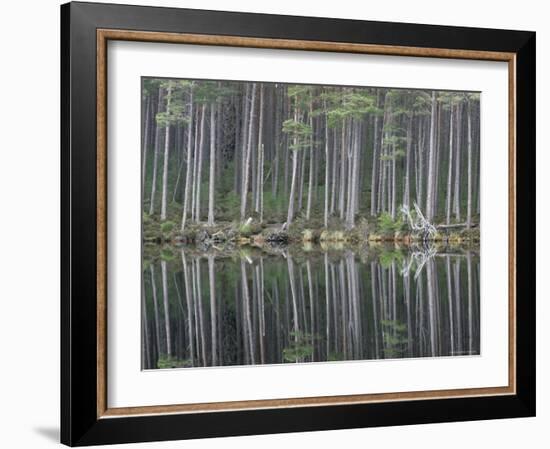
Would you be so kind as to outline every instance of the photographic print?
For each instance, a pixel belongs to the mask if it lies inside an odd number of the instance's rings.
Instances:
[[[301,432],[522,417],[536,415],[535,292],[535,97],[536,33],[527,31],[292,16],[75,2],[61,6],[61,309],[61,442],[74,446]]]
[[[157,369],[418,358],[480,355],[480,92],[237,81],[145,77],[141,82],[142,200],[142,369]]]

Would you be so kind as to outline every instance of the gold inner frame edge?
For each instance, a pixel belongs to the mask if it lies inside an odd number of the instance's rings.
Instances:
[[[220,412],[224,411],[317,406],[361,404],[381,402],[511,395],[516,394],[516,257],[515,253],[516,223],[516,109],[516,53],[456,49],[434,48],[279,39],[232,36],[153,32],[110,29],[98,29],[96,33],[97,79],[97,157],[96,161],[97,179],[97,326],[97,418],[113,418],[126,416],[187,413]],[[352,53],[418,57],[499,61],[508,63],[509,83],[508,131],[509,135],[508,161],[509,177],[509,218],[508,222],[509,234],[508,242],[509,254],[509,345],[508,386],[477,388],[348,395],[220,402],[111,408],[107,407],[107,289],[107,78],[107,44],[109,40],[240,47]]]

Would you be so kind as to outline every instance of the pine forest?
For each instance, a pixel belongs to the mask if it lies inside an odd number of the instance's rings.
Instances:
[[[204,80],[143,78],[141,118],[142,204],[142,369],[150,369],[472,355],[479,354],[480,122],[480,92]]]

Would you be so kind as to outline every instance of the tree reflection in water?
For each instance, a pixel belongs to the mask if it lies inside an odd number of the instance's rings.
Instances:
[[[188,247],[163,251],[161,257],[144,263],[142,307],[142,369],[293,363],[473,355],[480,352],[479,255],[476,251],[456,249],[451,252],[439,252],[433,247],[410,249],[375,247],[364,249],[308,247],[297,250],[274,248],[269,252],[238,249],[230,251]]]

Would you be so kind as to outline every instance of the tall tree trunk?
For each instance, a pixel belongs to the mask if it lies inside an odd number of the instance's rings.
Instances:
[[[459,102],[457,106],[457,126],[456,147],[455,170],[454,199],[454,207],[455,219],[457,222],[460,221],[460,193],[461,165],[461,151],[462,129],[462,102]]]
[[[477,215],[480,215],[480,167],[481,163],[480,156],[480,129],[479,122],[480,116],[479,103],[474,103],[474,113],[472,131],[472,146],[474,154],[473,155],[473,182],[472,191],[473,201],[476,205],[476,211]]]
[[[152,181],[151,188],[150,204],[149,215],[154,215],[157,177],[158,157],[160,149],[160,128],[157,122],[155,114],[155,139],[154,148]],[[158,97],[158,101],[157,114],[161,112],[163,97],[163,89],[159,86]]]
[[[471,118],[471,105],[468,99],[467,106],[467,169],[468,172],[467,177],[467,211],[466,226],[469,230],[471,226],[472,204],[472,141]]]
[[[377,213],[377,206],[376,202],[377,194],[377,187],[379,160],[378,139],[379,141],[379,115],[377,111],[374,118],[374,126],[373,149],[372,167],[371,174],[371,203],[370,212],[371,216],[375,216]],[[380,108],[380,90],[376,89],[377,94],[376,105],[377,108]]]
[[[163,173],[162,191],[161,206],[161,213],[160,220],[166,220],[167,212],[167,202],[168,180],[169,153],[170,145],[170,122],[169,118],[171,101],[172,83],[171,81],[168,82],[167,97],[166,116],[166,120],[164,150]]]
[[[453,167],[453,105],[451,100],[450,107],[449,135],[449,158],[448,167],[447,186],[446,209],[446,224],[450,224],[451,208],[452,179]]]
[[[422,205],[424,202],[424,144],[423,121],[421,116],[419,122],[418,132],[419,132],[417,145],[418,159],[417,182],[417,204]]]
[[[355,225],[355,218],[357,205],[358,189],[358,175],[360,164],[360,150],[359,152],[361,128],[359,121],[355,119],[353,129],[352,158],[350,162],[352,168],[351,179],[350,200],[348,210],[348,225],[351,230]]]
[[[182,215],[181,231],[183,232],[185,228],[187,216],[187,212],[189,199],[189,192],[192,172],[191,168],[192,154],[193,132],[193,85],[191,85],[190,90],[190,96],[189,103],[190,101],[189,118],[188,132],[187,141],[187,151],[186,174],[185,186],[184,195],[184,201]]]
[[[259,154],[259,158],[261,158],[261,164],[260,162],[261,169],[258,175],[259,179],[259,185],[261,188],[258,193],[259,197],[259,219],[261,223],[263,222],[264,204],[264,194],[263,190],[264,182],[264,167],[265,153],[264,144],[261,144]]]
[[[255,206],[255,212],[261,212],[261,207],[263,200],[263,156],[264,149],[263,138],[264,104],[264,85],[261,83],[260,90],[259,106],[258,141],[257,174],[256,201]],[[263,217],[261,217],[259,222],[261,222]]]
[[[199,146],[198,150],[197,173],[195,181],[196,183],[195,218],[196,222],[200,222],[201,191],[202,166],[205,128],[205,120],[206,104],[204,103],[201,108],[200,135]]]
[[[239,144],[237,149],[239,156],[240,164],[237,163],[235,158],[235,169],[236,173],[240,174],[240,179],[236,175],[236,179],[241,180],[236,185],[235,191],[242,194],[242,189],[244,180],[243,175],[244,177],[245,164],[246,160],[247,144],[248,122],[250,106],[249,98],[250,86],[247,82],[244,92],[240,114],[241,131]]]
[[[411,157],[413,116],[412,112],[408,119],[407,129],[406,144],[406,150],[405,173],[404,186],[403,201],[403,205],[407,207],[410,205],[410,173]]]
[[[477,103],[476,112],[475,128],[476,132],[475,134],[476,138],[475,141],[477,161],[476,170],[475,169],[476,177],[476,184],[475,182],[477,193],[477,211],[478,217],[480,214],[480,207],[481,189],[480,185],[481,179],[481,169],[480,138],[480,105],[481,104]]]
[[[308,192],[306,210],[306,220],[310,220],[312,203],[313,177],[314,179],[314,146],[313,123],[313,119],[312,115],[313,111],[313,104],[311,99],[309,117],[309,123],[311,130],[310,142],[309,149],[310,147],[309,156],[309,173]]]
[[[379,197],[378,202],[379,212],[389,212],[390,208],[389,203],[389,159],[389,141],[392,123],[392,99],[389,91],[385,94],[383,124],[382,128],[380,154],[381,154],[380,163],[379,190]]]
[[[277,95],[279,91],[279,86],[276,86],[275,95],[276,93],[276,103],[275,108],[276,108],[275,121],[275,138],[274,147],[275,149],[272,163],[274,168],[272,178],[272,196],[275,197],[278,191],[279,171],[280,161],[280,152],[281,140],[280,136],[281,130],[281,121],[283,97],[282,95]]]
[[[350,119],[349,131],[347,140],[348,144],[347,157],[347,195],[345,203],[345,225],[346,229],[351,229],[352,225],[351,221],[352,209],[353,185],[353,179],[354,149],[354,139],[352,133],[352,129],[353,131],[355,119]]]
[[[397,162],[396,161],[397,157],[396,152],[395,143],[393,143],[392,148],[392,157],[391,188],[391,215],[392,219],[395,219],[396,213],[396,166]]]
[[[328,119],[325,122],[325,187],[324,216],[324,227],[328,229],[329,200],[329,189],[330,163],[329,140],[329,134]],[[325,111],[325,118],[326,116],[326,100],[324,105]]]
[[[215,169],[216,151],[216,114],[214,106],[214,102],[210,106],[210,152],[209,195],[208,218],[208,225],[213,227],[214,223],[214,195],[215,175],[216,167]]]
[[[341,151],[340,168],[339,205],[338,207],[340,215],[340,219],[343,220],[344,218],[345,207],[346,179],[346,127],[347,129],[345,118],[342,124],[342,130]]]
[[[306,151],[303,147],[300,152],[301,156],[301,159],[299,159],[299,167],[298,186],[297,197],[298,203],[297,210],[300,211],[302,210],[303,200],[303,189],[304,185],[305,173]]]
[[[150,119],[151,99],[151,95],[147,95],[145,114],[145,121],[144,128],[142,136],[143,136],[142,147],[142,177],[141,184],[143,189],[145,185],[146,170],[147,162],[147,154],[149,137]]]
[[[243,179],[241,194],[241,221],[244,221],[246,213],[247,198],[249,181],[250,163],[250,157],[252,149],[252,136],[255,108],[256,89],[257,89],[256,83],[253,83],[252,88],[250,111],[250,116],[248,126],[248,140],[246,146],[242,179]]]
[[[332,176],[330,214],[333,215],[335,212],[336,204],[338,173],[338,134],[335,129],[333,132],[332,163]]]
[[[297,142],[297,138],[295,135],[293,139],[292,158],[292,167],[291,184],[291,188],[289,196],[288,210],[287,217],[287,228],[291,225],[294,215],[294,200],[296,189],[296,181],[297,173],[298,157]],[[294,113],[294,121],[297,122],[298,120],[298,113],[297,108]]]
[[[183,141],[183,137],[184,133],[183,128],[178,126],[177,130],[181,129],[181,132],[177,132],[175,141],[176,149],[181,148],[181,156],[179,150],[177,152],[179,163],[176,180],[173,189],[172,202],[176,202],[176,199],[178,196],[180,181],[182,174],[183,168],[185,164],[185,154]],[[182,138],[178,137],[179,134]]]
[[[289,141],[289,136],[285,134],[284,141],[284,154],[283,156],[284,162],[283,185],[283,189],[285,197],[288,195],[288,186],[289,168],[290,162],[289,158],[291,158],[291,153]],[[288,100],[283,102],[287,104],[285,108],[286,112],[285,118],[290,118],[291,114],[291,108],[290,103],[292,103]]]
[[[201,135],[199,126],[201,122],[200,117],[200,112],[201,108],[198,108],[196,115],[195,132],[195,136],[193,154],[193,169],[192,180],[191,203],[191,221],[197,221],[196,212],[196,199],[197,177],[197,173],[198,157],[200,137]]]
[[[442,129],[441,112],[443,108],[440,103],[436,101],[437,114],[436,115],[436,124],[435,153],[434,174],[433,181],[434,185],[433,190],[433,217],[437,216],[438,211],[439,197],[439,183],[440,155],[441,139]]]
[[[428,163],[427,195],[426,200],[426,216],[427,220],[432,221],[434,214],[433,206],[434,204],[434,194],[435,196],[434,187],[435,165],[435,147],[436,101],[435,91],[432,91],[431,98],[431,108],[430,131],[429,156]]]
[[[297,150],[292,150],[292,167],[291,184],[291,188],[289,196],[289,201],[287,217],[287,226],[291,225],[294,215],[294,200],[296,188],[297,167],[298,163],[298,154]]]

